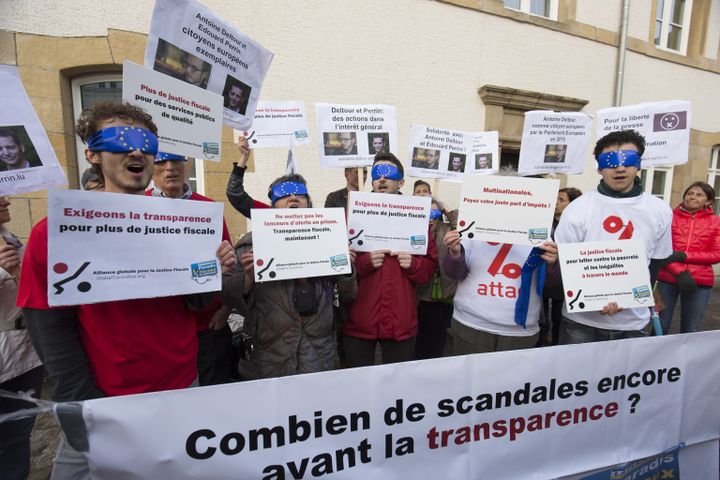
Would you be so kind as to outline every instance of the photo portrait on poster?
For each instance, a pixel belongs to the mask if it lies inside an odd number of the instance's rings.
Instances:
[[[7,65],[0,65],[0,104],[4,108],[0,108],[0,196],[26,193],[68,184],[63,169],[59,164],[53,148],[24,89],[16,67]]]
[[[584,169],[585,162],[588,157],[591,139],[592,116],[579,112],[527,111],[525,115],[518,170],[521,175],[534,175],[548,173],[581,174]]]
[[[321,166],[335,168],[370,166],[376,154],[380,151],[387,152],[397,144],[397,132],[395,107],[377,104],[356,105],[316,103],[315,108]]]
[[[465,170],[465,162],[466,156],[464,153],[450,152],[449,154],[448,171],[455,173],[463,173]]]
[[[632,129],[637,131],[645,137],[645,150],[642,156],[642,168],[648,168],[658,166],[663,166],[684,164],[688,162],[691,122],[691,101],[673,101],[655,102],[602,109],[597,112],[597,135],[599,139],[613,131]]]
[[[206,7],[194,0],[156,0],[151,21],[145,53],[145,66],[198,87],[224,96],[223,120],[226,125],[239,129],[248,129],[251,124],[264,80],[273,57],[272,53]]]
[[[221,159],[223,97],[210,91],[195,88],[187,83],[136,64],[126,60],[123,64],[123,100],[141,107],[152,117],[158,128],[159,151],[188,157],[217,161]]]
[[[284,148],[291,144],[296,145],[306,145],[310,144],[304,101],[260,101],[257,106],[251,128],[244,130],[235,130],[235,140],[241,135],[245,137],[252,148]]]
[[[484,170],[493,169],[493,164],[492,153],[484,153],[482,154],[475,154],[475,170]]]

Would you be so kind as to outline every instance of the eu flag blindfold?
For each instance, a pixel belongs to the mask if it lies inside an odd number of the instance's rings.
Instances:
[[[308,195],[308,191],[305,185],[301,183],[295,182],[284,182],[274,186],[270,191],[269,196],[273,205],[279,199],[291,195]]]
[[[442,217],[442,213],[440,210],[436,209],[431,209],[430,214],[430,220],[436,220]]]
[[[157,155],[158,149],[158,139],[153,133],[146,129],[138,127],[126,126],[115,126],[101,129],[89,137],[87,143],[88,149],[95,152],[100,151],[105,151],[113,153],[124,153],[138,150],[145,154]]]
[[[377,164],[372,167],[371,172],[371,177],[373,181],[378,180],[383,177],[387,179],[398,181],[403,179],[403,177],[399,170],[395,165],[387,164]]]
[[[187,158],[184,156],[162,152],[157,152],[155,159],[155,163],[167,161],[187,161]]]
[[[637,151],[631,150],[618,150],[599,154],[597,158],[599,169],[616,168],[620,166],[641,168],[641,158]]]

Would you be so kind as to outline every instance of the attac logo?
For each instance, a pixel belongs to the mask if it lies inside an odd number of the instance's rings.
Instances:
[[[633,235],[634,231],[634,227],[632,221],[628,221],[628,223],[624,224],[622,219],[617,216],[608,216],[603,222],[603,229],[607,232],[613,234],[623,231],[618,238],[620,240],[631,239]]]
[[[512,244],[502,244],[497,254],[489,266],[487,271],[494,277],[500,274],[510,279],[517,279],[521,274],[521,265],[514,263],[504,263],[508,255],[512,248]],[[498,243],[488,242],[489,245],[498,245]]]

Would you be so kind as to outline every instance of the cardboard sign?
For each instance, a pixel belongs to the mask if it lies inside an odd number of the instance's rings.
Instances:
[[[419,125],[412,125],[409,152],[409,162],[408,175],[416,177],[435,178],[458,182],[462,181],[464,174],[469,173],[487,174],[496,173],[499,168],[499,151],[498,132],[470,132],[456,131]]]
[[[592,117],[583,113],[575,112],[530,111],[525,113],[525,118],[520,152],[518,172],[522,175],[528,175],[548,173],[579,174],[583,172],[591,137]]]
[[[44,129],[33,108],[22,84],[16,66],[0,65],[0,106],[0,179],[0,196],[19,194],[68,184],[66,178]]]
[[[358,251],[368,252],[378,250],[390,250],[394,252],[406,252],[417,255],[425,255],[427,251],[429,218],[431,203],[430,197],[425,197],[350,191],[349,195],[348,216],[348,236],[351,247]]]
[[[151,22],[145,54],[145,66],[203,89],[222,95],[224,102],[224,123],[234,128],[247,129],[251,125],[263,82],[274,55],[206,7],[193,0],[156,0]]]
[[[549,240],[559,185],[559,179],[542,179],[502,176],[468,176],[463,183],[459,213],[458,230],[461,237],[476,240],[533,246]]]
[[[235,138],[241,135],[247,138],[251,148],[272,148],[287,147],[291,145],[306,145],[310,143],[304,101],[292,101],[276,102],[262,101],[258,103],[252,125],[248,130],[241,131],[235,130]]]
[[[338,208],[276,209],[252,209],[252,226],[255,281],[261,282],[268,281],[338,275],[351,273],[344,209]]]
[[[628,240],[558,244],[558,250],[566,303],[568,312],[599,311],[611,302],[616,302],[620,308],[628,308],[649,307],[654,305],[654,300],[644,245],[642,240],[630,239]]]
[[[371,165],[376,153],[397,151],[398,145],[395,107],[384,105],[348,105],[317,103],[315,106],[321,166],[340,168]]]
[[[221,290],[221,269],[216,257],[216,251],[221,242],[223,203],[203,202],[114,193],[50,190],[48,198],[48,302],[50,306],[72,305],[140,298],[148,298]]]
[[[613,131],[633,129],[645,137],[646,145],[645,151],[642,157],[642,167],[647,168],[656,166],[684,164],[688,162],[691,119],[691,103],[687,101],[665,101],[602,109],[597,112],[597,133],[598,139]]]
[[[221,155],[222,120],[223,100],[220,95],[191,86],[187,83],[156,72],[125,60],[123,64],[123,100],[141,107],[151,115],[158,128],[159,151],[195,158],[220,161]]]

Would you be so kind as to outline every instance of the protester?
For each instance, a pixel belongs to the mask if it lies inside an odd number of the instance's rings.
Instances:
[[[192,295],[105,302],[50,309],[48,302],[48,221],[44,218],[32,228],[23,264],[17,304],[22,308],[32,342],[54,382],[52,400],[59,402],[71,402],[107,396],[115,396],[183,388],[197,384],[197,344],[195,322],[189,311],[189,305],[204,306],[207,295]],[[151,117],[138,107],[123,103],[98,102],[80,115],[76,131],[81,140],[86,144],[85,157],[93,166],[93,171],[101,175],[107,192],[142,195],[151,179],[157,146],[157,129]],[[88,465],[84,455],[71,447],[63,437],[55,460],[52,479],[88,478]],[[232,246],[224,241],[217,250],[217,256],[224,272],[236,263]]]
[[[594,155],[598,163],[598,172],[602,177],[597,188],[584,194],[564,209],[555,233],[555,239],[559,244],[598,241],[620,240],[632,238],[643,241],[649,263],[651,281],[654,282],[657,273],[673,252],[670,232],[672,217],[671,209],[661,200],[654,196],[644,192],[638,173],[641,167],[641,158],[645,148],[645,138],[633,130],[611,132],[597,141],[594,150]],[[609,302],[601,311],[570,313],[565,305],[559,336],[560,344],[581,343],[643,336],[650,319],[650,311],[646,307],[626,309],[619,308],[616,302]],[[565,282],[565,288],[573,288]]]
[[[0,171],[7,170],[13,170],[41,166],[43,165],[40,160],[36,158],[25,158],[26,149],[17,134],[7,129],[0,129]]]
[[[350,318],[343,325],[343,341],[348,367],[374,365],[376,344],[380,342],[383,364],[412,360],[415,353],[415,339],[418,328],[416,286],[430,281],[437,266],[437,250],[432,236],[428,235],[428,246],[426,255],[412,255],[406,252],[393,252],[386,250],[358,253],[356,261],[358,288],[357,298],[349,307]],[[404,170],[400,161],[391,153],[380,153],[375,157],[371,172],[373,193],[398,194],[404,183]]]
[[[329,370],[336,367],[336,341],[333,311],[333,291],[336,283],[341,301],[353,301],[357,292],[356,273],[346,276],[313,278],[265,282],[257,283],[255,279],[251,232],[245,235],[236,245],[239,262],[235,269],[224,278],[224,302],[228,307],[235,308],[244,316],[244,332],[254,338],[253,354],[239,363],[240,376],[244,379],[257,379]],[[303,176],[292,174],[278,178],[270,186],[269,196],[273,208],[310,208],[311,202]],[[354,253],[350,252],[352,262]]]
[[[358,167],[344,168],[344,173],[346,181],[346,186],[343,188],[332,192],[327,195],[324,206],[325,208],[340,207],[344,208],[347,212],[348,195],[350,191],[359,191]],[[363,181],[366,181],[367,169],[363,167]]]
[[[539,336],[539,320],[541,313],[542,291],[547,268],[557,268],[557,247],[554,242],[548,241],[536,247],[476,241],[461,237],[456,229],[445,233],[443,241],[447,251],[441,266],[447,276],[458,281],[450,327],[453,344],[453,354],[458,355],[522,349],[534,347]],[[511,171],[503,171],[502,175],[518,175]],[[505,267],[501,271],[498,265],[498,258]]]
[[[432,197],[431,187],[429,183],[428,183],[423,180],[418,180],[414,183],[413,190],[413,196],[423,196]]]
[[[101,177],[96,172],[95,174],[90,166],[83,173],[81,180],[81,186],[83,190],[90,191],[102,191],[104,188]]]
[[[233,163],[233,169],[229,178],[226,193],[228,199],[231,205],[240,213],[247,218],[251,218],[251,209],[256,208],[270,208],[270,205],[264,203],[253,199],[245,190],[243,185],[246,168],[250,153],[249,145],[246,138],[241,136],[238,141],[238,146],[240,153],[240,157],[239,161]]]
[[[231,368],[230,355],[232,332],[227,322],[231,310],[224,308],[219,293],[208,307],[199,311],[192,311],[191,315],[196,319],[198,342],[198,351],[197,366],[200,386],[226,383],[230,381]],[[154,187],[145,192],[150,196],[211,202],[214,200],[192,191],[191,186],[186,182],[187,174],[186,170],[188,159],[183,156],[158,152],[155,158],[153,178]],[[231,243],[231,238],[226,224],[223,219],[222,240]]]
[[[21,309],[15,306],[16,301],[18,276],[25,247],[4,225],[11,221],[9,209],[10,201],[5,197],[0,197],[0,235],[2,239],[0,249],[0,344],[0,390],[12,392],[32,392],[32,397],[39,398],[44,376],[44,369],[40,360],[33,348],[26,330]],[[34,414],[24,418],[0,423],[0,479],[19,480],[27,478],[30,470],[30,438],[35,419]],[[19,400],[0,397],[0,415],[28,408],[33,408],[33,404]]]
[[[543,291],[543,314],[540,324],[540,337],[538,341],[538,346],[549,345],[557,345],[559,340],[559,330],[562,319],[562,308],[564,301],[564,295],[562,282],[558,282],[557,284],[553,285],[546,284]],[[559,190],[553,219],[551,234],[551,238],[554,239],[554,234],[560,219],[562,213],[569,203],[581,196],[582,192],[578,188],[567,187]],[[548,332],[551,332],[551,339],[546,338]]]
[[[659,272],[657,285],[666,307],[659,313],[664,335],[669,333],[676,304],[679,296],[681,305],[681,333],[695,332],[699,330],[709,301],[714,281],[713,265],[720,262],[720,220],[711,209],[716,193],[713,187],[701,180],[689,186],[684,192],[682,203],[673,210],[672,231],[672,240],[673,248],[679,255],[678,261],[669,264]]]

